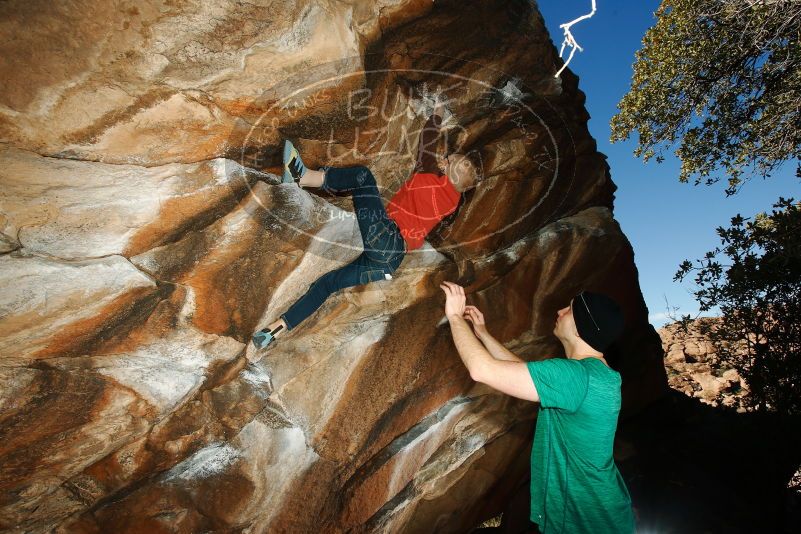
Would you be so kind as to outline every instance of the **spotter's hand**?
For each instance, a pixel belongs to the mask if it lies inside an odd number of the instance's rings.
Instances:
[[[443,281],[440,286],[446,294],[445,313],[446,317],[456,316],[463,317],[465,310],[465,305],[466,299],[463,287],[451,282]]]
[[[474,331],[477,337],[481,338],[483,335],[488,334],[483,313],[476,307],[471,305],[465,306],[464,318],[472,323]]]

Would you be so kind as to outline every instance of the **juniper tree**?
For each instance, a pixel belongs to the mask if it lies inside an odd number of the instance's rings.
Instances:
[[[676,155],[681,160],[680,181],[711,184],[721,180],[714,172],[721,169],[728,178],[727,194],[734,194],[752,175],[766,177],[784,162],[796,160],[796,175],[801,176],[801,0],[664,0],[656,12],[657,22],[644,36],[642,49],[637,52],[631,88],[618,105],[620,112],[611,119],[611,142],[627,139],[636,130],[639,135],[635,155],[647,161],[653,156],[661,163],[665,148],[678,144]]]
[[[639,136],[635,156],[662,162],[665,148],[674,147],[681,164],[679,181],[712,184],[727,177],[726,195],[735,194],[750,177],[766,176],[786,162],[796,162],[796,175],[801,179],[801,0],[663,0],[656,13],[657,23],[645,33],[642,50],[637,51],[631,88],[618,105],[620,112],[611,119],[611,142],[627,139],[636,130]],[[749,385],[751,396],[745,400],[757,409],[774,409],[787,413],[801,413],[801,347],[801,216],[798,205],[781,198],[771,215],[761,214],[750,221],[737,214],[728,229],[717,228],[722,245],[695,262],[683,261],[674,279],[681,280],[694,271],[697,289],[694,293],[702,312],[718,308],[722,315],[717,328],[709,332],[723,360],[738,369]]]
[[[787,414],[801,414],[801,298],[801,204],[781,198],[775,205],[771,214],[760,213],[751,220],[738,215],[732,218],[730,227],[716,229],[722,244],[696,262],[684,261],[675,276],[675,280],[682,280],[693,272],[697,289],[694,294],[703,312],[719,307],[723,315],[716,326],[706,331],[714,344],[722,362],[736,368],[749,385],[750,394],[745,403],[755,409],[781,412]],[[691,317],[684,315],[683,322],[688,322]]]

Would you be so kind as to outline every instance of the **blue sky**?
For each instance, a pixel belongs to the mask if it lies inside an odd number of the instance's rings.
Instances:
[[[617,104],[630,87],[635,52],[640,48],[644,32],[655,23],[654,13],[660,2],[652,0],[597,0],[597,14],[572,26],[570,32],[584,51],[575,54],[568,68],[579,76],[579,87],[586,95],[586,107],[591,117],[588,124],[591,135],[596,139],[599,151],[608,156],[612,179],[616,184],[615,216],[633,246],[643,294],[650,313],[651,322],[658,328],[666,322],[666,299],[670,306],[679,308],[677,314],[698,314],[698,306],[691,293],[694,287],[688,278],[683,283],[673,282],[673,276],[684,259],[696,260],[720,244],[715,228],[729,225],[731,217],[738,213],[748,218],[761,211],[769,211],[779,196],[800,198],[801,190],[798,179],[794,175],[795,163],[788,163],[766,180],[756,176],[736,195],[726,198],[724,178],[714,186],[683,184],[678,181],[680,164],[673,154],[674,146],[664,151],[665,161],[659,165],[653,158],[646,164],[633,156],[637,133],[629,141],[610,144],[610,118],[617,113]],[[564,34],[558,26],[591,11],[591,0],[541,0],[537,3],[558,51]]]

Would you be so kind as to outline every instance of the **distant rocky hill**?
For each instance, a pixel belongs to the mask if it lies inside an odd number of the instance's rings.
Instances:
[[[699,318],[689,324],[686,330],[677,322],[665,326],[657,331],[662,340],[665,357],[665,366],[670,387],[713,407],[725,406],[733,408],[740,413],[745,413],[744,400],[749,393],[748,385],[736,370],[721,361],[715,348],[704,330],[713,329],[720,323],[720,318]],[[783,414],[771,414],[759,424],[766,425],[750,427],[745,419],[730,419],[730,414],[720,414],[721,419],[713,424],[714,417],[694,411],[692,418],[703,426],[712,427],[717,424],[720,429],[713,441],[738,443],[739,454],[752,457],[762,456],[757,444],[770,442],[781,432],[785,432],[786,444],[793,443],[794,430],[781,426],[786,420],[771,430],[775,416],[781,418]],[[784,489],[784,501],[776,512],[783,517],[780,522],[785,532],[801,532],[801,466],[786,481]],[[768,467],[776,472],[781,480],[787,462],[798,465],[798,455],[786,452],[790,449],[785,447],[784,453],[777,452],[761,467],[756,466],[757,470],[769,471]],[[704,447],[695,429],[691,425],[684,435],[676,432],[677,438],[670,446],[675,451],[682,447],[681,443],[695,442],[688,447]],[[697,450],[692,453],[683,450],[684,455],[710,458]],[[765,479],[759,484],[767,490],[776,481]],[[730,501],[739,498],[748,501],[755,497],[743,494],[738,497],[726,496]],[[704,512],[710,518],[712,506]],[[631,477],[631,470],[623,470]],[[729,459],[735,464],[740,460]]]
[[[748,386],[737,370],[722,362],[708,336],[702,333],[703,326],[715,327],[719,322],[719,318],[699,318],[688,325],[686,332],[678,322],[667,325],[658,331],[662,340],[665,357],[665,365],[671,387],[713,406],[721,405],[736,408],[738,412],[745,412],[742,400],[748,393]]]

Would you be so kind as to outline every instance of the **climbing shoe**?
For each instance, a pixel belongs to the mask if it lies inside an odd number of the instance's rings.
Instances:
[[[265,348],[275,340],[275,334],[280,331],[283,327],[283,325],[279,325],[272,331],[266,328],[261,330],[252,336],[252,341],[255,347],[259,349]]]
[[[291,183],[296,182],[306,173],[306,168],[297,150],[289,140],[285,140],[283,155],[283,168],[282,183]]]

